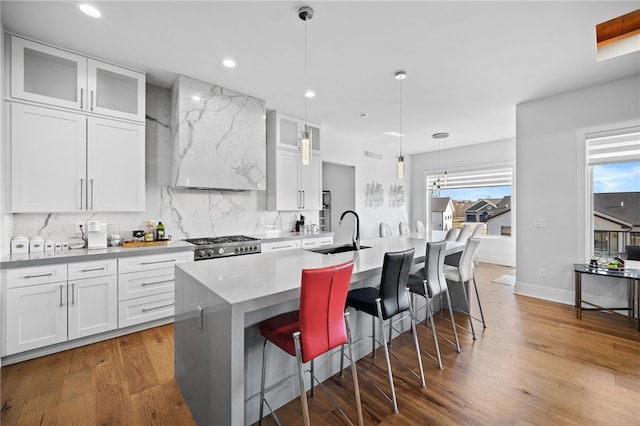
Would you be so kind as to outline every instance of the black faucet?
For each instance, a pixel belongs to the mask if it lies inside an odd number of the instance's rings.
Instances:
[[[356,220],[356,225],[355,238],[352,233],[352,241],[354,248],[356,251],[360,250],[360,236],[359,217],[357,213],[355,211],[351,210],[347,210],[342,213],[340,218],[339,225],[341,225],[342,221],[346,214],[350,213],[354,215]]]

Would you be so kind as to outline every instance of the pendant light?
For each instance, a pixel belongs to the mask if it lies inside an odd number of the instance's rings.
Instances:
[[[402,129],[402,81],[407,78],[407,73],[404,71],[399,71],[395,73],[395,79],[400,81],[400,121],[399,126],[400,146],[400,150],[399,155],[397,158],[397,179],[404,179],[404,171],[405,167],[404,156],[402,152],[402,140],[403,136]]]
[[[436,133],[432,135],[433,138],[437,140],[438,139],[444,139],[444,171],[443,176],[442,183],[441,185],[440,178],[441,177],[438,177],[437,184],[437,189],[439,190],[442,184],[445,188],[447,184],[446,156],[446,149],[447,151],[446,144],[447,138],[449,137],[449,133],[445,132],[439,132],[441,133]]]
[[[304,41],[305,45],[304,52],[304,69],[305,77],[304,75],[305,93],[305,107],[304,128],[302,134],[302,165],[309,165],[311,162],[311,157],[312,135],[307,125],[307,100],[311,92],[308,91],[308,73],[307,30],[307,22],[312,19],[314,13],[313,9],[307,6],[299,8],[298,14],[299,18],[305,22],[305,34]]]

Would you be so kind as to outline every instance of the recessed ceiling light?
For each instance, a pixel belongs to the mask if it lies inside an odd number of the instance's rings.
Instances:
[[[308,98],[314,98],[315,96],[315,92],[311,90],[307,90],[305,93],[305,97]]]
[[[81,11],[87,15],[94,18],[98,18],[101,17],[101,12],[95,7],[89,4],[83,3],[78,6]]]
[[[194,95],[196,96],[192,96],[192,100],[196,102],[199,102],[201,100],[200,96]]]
[[[395,137],[399,137],[404,136],[403,134],[395,131],[391,131],[389,132],[385,132],[385,135],[393,136]]]
[[[236,67],[236,63],[233,59],[227,58],[222,61],[222,63],[225,67],[230,68],[234,68]]]

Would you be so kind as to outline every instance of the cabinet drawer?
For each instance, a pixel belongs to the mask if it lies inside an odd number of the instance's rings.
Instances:
[[[156,295],[142,297],[119,302],[119,328],[121,328],[163,318],[174,316],[175,304],[174,293],[170,292]]]
[[[263,252],[277,251],[281,250],[298,249],[301,247],[301,242],[298,238],[297,240],[291,240],[283,241],[268,243],[262,243],[261,250]]]
[[[104,276],[113,275],[117,274],[117,259],[108,259],[106,260],[77,263],[72,263],[68,265],[68,279],[71,280]]]
[[[119,274],[134,272],[146,271],[171,267],[177,263],[192,261],[193,259],[193,254],[192,250],[187,252],[179,252],[156,255],[135,257],[119,259],[118,270]]]
[[[7,288],[11,288],[27,286],[41,284],[67,281],[67,264],[60,264],[58,265],[51,265],[35,267],[11,269],[7,270]]]
[[[174,280],[175,274],[173,266],[165,268],[151,271],[145,271],[123,274],[119,275],[118,284],[118,293],[120,301],[138,297],[154,295],[160,293],[173,292],[174,288]]]
[[[331,236],[327,237],[320,237],[304,239],[302,241],[302,248],[316,248],[325,245],[329,245],[333,244],[333,238],[334,237]]]

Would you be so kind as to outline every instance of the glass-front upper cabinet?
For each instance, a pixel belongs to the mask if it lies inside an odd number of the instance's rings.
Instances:
[[[87,61],[85,57],[17,37],[11,37],[11,97],[76,109],[84,109],[85,103],[85,88],[87,76]]]
[[[88,59],[88,104],[90,112],[140,121],[145,121],[145,78],[144,74],[110,64],[91,59]]]
[[[15,98],[110,116],[138,121],[145,121],[145,78],[144,74],[36,42],[12,36],[11,41],[11,96]]]

